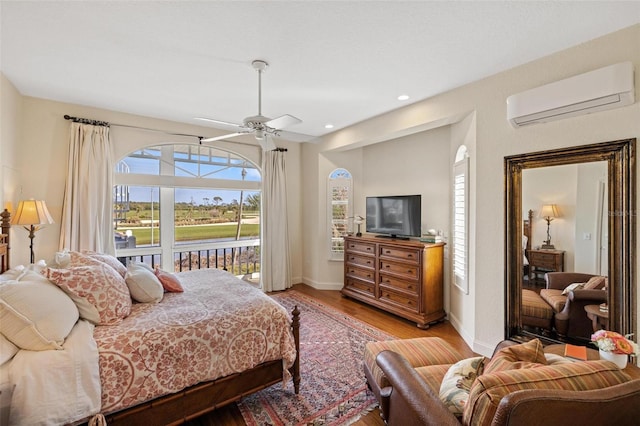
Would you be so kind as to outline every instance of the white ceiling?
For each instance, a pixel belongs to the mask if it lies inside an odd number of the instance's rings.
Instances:
[[[257,112],[257,75],[250,64],[253,59],[263,59],[271,64],[263,77],[263,114],[273,118],[288,113],[304,121],[289,130],[315,137],[406,105],[640,22],[640,2],[636,1],[516,1],[509,2],[397,1],[240,1],[83,1],[0,1],[1,42],[0,69],[23,95],[202,125],[195,117],[208,117],[236,123]],[[401,93],[412,97],[406,102],[396,100]],[[336,125],[332,131],[323,128],[328,122]]]

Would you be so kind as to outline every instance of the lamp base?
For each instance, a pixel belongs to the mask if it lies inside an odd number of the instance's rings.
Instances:
[[[552,244],[543,244],[542,246],[541,244],[541,249],[555,249],[555,246]]]

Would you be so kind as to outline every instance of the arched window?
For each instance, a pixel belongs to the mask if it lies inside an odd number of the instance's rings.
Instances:
[[[343,260],[344,256],[344,238],[351,229],[351,224],[353,221],[353,210],[352,177],[349,171],[345,169],[339,168],[330,173],[328,180],[327,202],[328,212],[329,260]]]
[[[458,148],[453,169],[453,231],[453,243],[452,247],[453,255],[453,262],[452,262],[454,281],[455,285],[467,294],[469,290],[468,283],[468,233],[469,185],[469,161],[466,147],[463,145]]]
[[[261,175],[257,167],[248,160],[230,152],[207,146],[182,144],[168,144],[148,147],[132,152],[119,162],[115,171],[114,202],[114,224],[117,255],[123,257],[146,256],[152,264],[160,264],[167,270],[193,269],[192,262],[197,262],[197,268],[222,266],[240,275],[259,268],[259,250],[253,250],[252,269],[240,264],[241,246],[259,248],[260,228],[260,193]],[[245,250],[244,257],[249,256]]]

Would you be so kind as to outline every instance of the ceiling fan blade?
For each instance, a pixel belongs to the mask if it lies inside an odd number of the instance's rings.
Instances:
[[[208,138],[204,138],[199,142],[213,142],[219,140],[226,139],[250,133],[251,132],[235,132],[237,133],[233,133],[214,137]]]
[[[243,127],[242,125],[235,123],[227,122],[225,121],[202,117],[194,117],[194,119],[223,125],[227,126],[236,127]]]
[[[279,117],[270,120],[263,124],[269,127],[276,129],[282,129],[302,122],[302,120],[290,115],[286,114]]]
[[[315,136],[287,131],[281,130],[282,131],[277,131],[274,137],[288,141],[293,142],[312,142],[318,137]]]

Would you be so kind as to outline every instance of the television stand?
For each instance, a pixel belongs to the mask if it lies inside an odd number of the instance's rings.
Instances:
[[[444,289],[443,284],[444,268],[443,255],[445,243],[423,243],[415,240],[403,241],[385,236],[381,238],[374,238],[370,236],[356,237],[351,236],[345,237],[344,268],[344,285],[341,292],[344,295],[415,322],[419,328],[426,329],[433,323],[445,319],[444,304]]]

